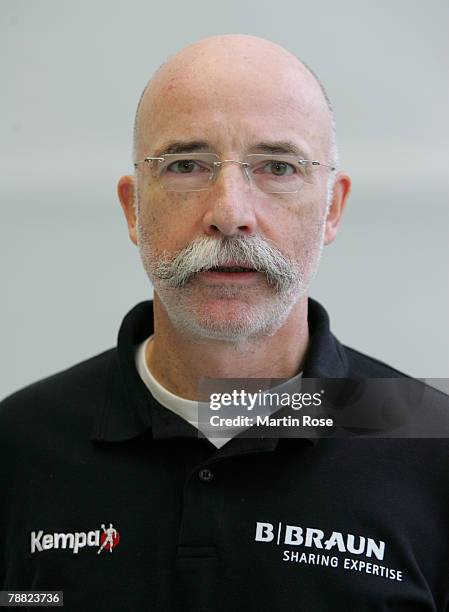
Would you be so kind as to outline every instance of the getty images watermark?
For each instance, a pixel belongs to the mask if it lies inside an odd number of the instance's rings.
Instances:
[[[413,379],[404,377],[387,379],[305,378],[299,376],[288,381],[276,379],[202,379],[199,389],[198,416],[198,427],[200,434],[209,438],[254,437],[346,438],[357,436],[405,438],[449,438],[449,385],[447,379]]]
[[[230,392],[216,392],[211,394],[209,404],[211,411],[218,411],[224,407],[229,408],[233,411],[240,408],[246,410],[248,414],[234,414],[230,416],[224,416],[216,414],[210,416],[209,422],[212,427],[224,428],[229,427],[295,427],[302,426],[306,427],[333,426],[333,419],[304,414],[300,416],[284,415],[280,412],[282,408],[289,408],[293,411],[298,411],[305,407],[322,407],[322,395],[325,391],[311,393],[307,392],[279,392],[271,390],[253,392],[249,392],[244,389],[234,389]]]

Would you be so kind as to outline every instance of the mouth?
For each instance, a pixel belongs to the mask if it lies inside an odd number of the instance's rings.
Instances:
[[[199,276],[212,282],[224,283],[229,282],[231,283],[246,282],[260,273],[250,265],[242,264],[235,264],[231,262],[225,265],[216,266],[203,270],[199,274]]]
[[[207,272],[230,273],[242,273],[255,272],[257,271],[253,268],[245,266],[216,266],[205,271]]]

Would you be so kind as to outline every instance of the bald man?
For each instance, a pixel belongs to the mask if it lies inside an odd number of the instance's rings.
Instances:
[[[0,584],[4,590],[63,591],[66,610],[207,611],[446,610],[448,599],[447,443],[440,441],[332,437],[332,418],[312,429],[257,431],[259,415],[240,420],[222,418],[226,401],[219,384],[228,381],[265,381],[265,388],[300,391],[301,407],[322,404],[322,391],[308,395],[307,381],[334,379],[403,379],[403,375],[387,365],[343,345],[330,332],[327,311],[308,294],[323,248],[335,239],[351,186],[350,176],[339,168],[332,108],[323,87],[309,69],[285,49],[257,37],[228,35],[209,38],[188,46],[164,64],[147,84],[138,106],[134,135],[134,173],[120,178],[117,189],[132,242],[138,247],[143,266],[154,288],[154,300],[138,304],[125,317],[119,332],[117,347],[18,392],[0,405],[1,432]],[[204,420],[201,390],[205,380],[216,397],[215,416]],[[104,523],[114,531],[107,556],[97,554],[105,542]],[[230,395],[232,415],[245,395]],[[316,435],[317,428],[330,426],[331,432]],[[269,383],[272,379],[285,381],[283,388]],[[268,416],[278,423],[276,408]]]

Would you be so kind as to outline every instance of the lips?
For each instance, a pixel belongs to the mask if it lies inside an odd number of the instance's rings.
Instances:
[[[209,268],[208,271],[213,272],[235,273],[254,272],[255,270],[254,268],[239,266],[216,266],[218,267]]]
[[[228,260],[219,265],[208,268],[202,271],[209,272],[236,273],[241,273],[256,272],[257,270],[250,264],[245,262],[233,260]]]

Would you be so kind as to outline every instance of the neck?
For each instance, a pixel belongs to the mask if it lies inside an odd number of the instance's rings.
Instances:
[[[151,372],[164,387],[175,394],[188,399],[198,400],[198,382],[203,378],[291,378],[302,370],[309,341],[309,333],[307,319],[308,310],[307,295],[297,302],[284,323],[273,335],[234,343],[190,336],[173,325],[163,305],[155,292],[154,299],[154,340],[147,345],[146,361]]]

